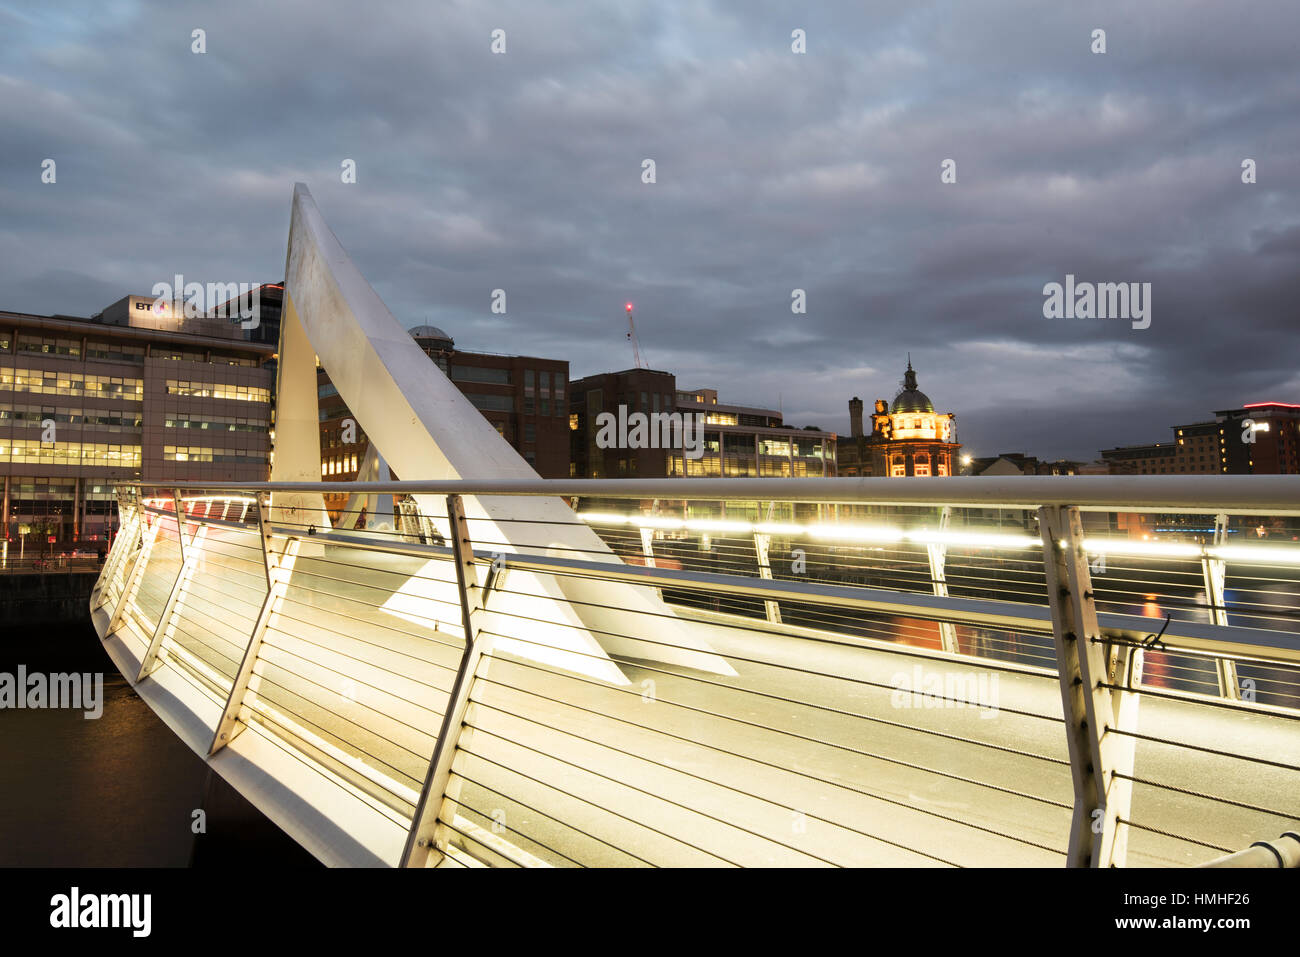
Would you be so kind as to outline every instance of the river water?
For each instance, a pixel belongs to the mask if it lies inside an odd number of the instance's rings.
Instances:
[[[0,866],[61,866],[228,867],[255,854],[259,863],[279,867],[316,865],[314,860],[219,778],[158,719],[115,668],[88,622],[77,625],[0,629],[0,672],[15,675],[20,664],[30,673],[103,673],[103,714],[97,719],[86,720],[81,710],[0,708]]]

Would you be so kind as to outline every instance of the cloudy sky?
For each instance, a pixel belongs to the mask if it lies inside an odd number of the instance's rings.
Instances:
[[[1300,401],[1300,5],[1293,0],[833,2],[619,0],[615,2],[294,2],[93,2],[0,4],[0,309],[85,315],[179,273],[198,281],[275,281],[282,277],[293,182],[308,182],[329,224],[400,321],[441,325],[466,349],[568,358],[573,377],[632,366],[622,306],[633,300],[642,352],[683,387],[716,386],[724,401],[783,408],[788,423],[847,431],[847,399],[893,397],[910,351],[923,390],[956,418],[966,451],[1094,458],[1099,448],[1168,439],[1168,427],[1252,400]],[[1137,330],[1124,320],[1043,319],[1043,286],[1069,274],[1087,282],[1151,282],[1151,327]],[[489,311],[494,288],[507,290],[507,315]],[[806,289],[807,314],[791,313],[793,289]],[[44,159],[56,160],[56,183],[40,182]],[[956,184],[941,183],[943,160],[956,161]],[[343,160],[356,161],[356,183],[340,182]],[[1257,183],[1241,182],[1245,158],[1256,161]],[[791,51],[793,30],[806,31],[806,54]],[[192,53],[194,29],[205,30],[206,54]],[[655,160],[656,183],[641,182],[644,159]],[[495,29],[505,30],[505,54],[491,52]],[[1096,28],[1105,29],[1106,53],[1092,53]]]

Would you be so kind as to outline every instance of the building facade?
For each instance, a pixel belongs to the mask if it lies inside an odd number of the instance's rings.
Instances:
[[[26,552],[28,545],[71,547],[102,545],[116,521],[114,482],[264,481],[269,473],[273,376],[263,367],[275,348],[245,341],[237,323],[185,316],[181,304],[157,303],[153,297],[127,296],[91,318],[0,312],[0,472],[4,473],[3,512],[8,541]]]
[[[800,429],[785,425],[780,411],[720,403],[715,389],[678,390],[674,374],[650,369],[630,369],[576,379],[570,386],[570,413],[572,476],[583,478],[634,477],[820,477],[836,475],[836,434],[810,428]],[[646,416],[645,442],[629,432],[630,441],[604,441],[601,422],[635,422],[634,416]],[[666,430],[654,426],[667,420],[671,427]],[[684,441],[683,426],[692,441]]]
[[[1240,408],[1215,412],[1221,433],[1224,469],[1231,474],[1300,474],[1300,405],[1278,402],[1250,403]]]
[[[797,428],[785,425],[782,414],[775,410],[719,403],[715,389],[698,389],[676,392],[676,410],[684,415],[703,413],[705,428],[702,457],[692,460],[676,450],[669,454],[669,477],[832,477],[837,475],[837,435],[813,427]]]
[[[629,414],[640,413],[648,415],[675,412],[677,393],[675,375],[667,372],[638,368],[589,376],[572,382],[569,388],[570,476],[581,478],[635,477],[668,477],[670,449],[663,448],[661,441],[632,448],[615,446],[602,448],[599,439],[599,418],[603,412],[616,416],[621,405]]]
[[[1300,474],[1300,405],[1277,402],[1261,402],[1216,412],[1214,420],[1173,426],[1173,441],[1151,445],[1119,447],[1102,451],[1101,455],[1115,474]]]
[[[1074,460],[1060,459],[1052,461],[1043,461],[1034,456],[1023,453],[1001,453],[997,456],[963,459],[960,474],[976,476],[980,475],[995,476],[1027,475],[1034,476],[1090,474],[1108,474],[1103,463],[1090,463]]]
[[[961,445],[955,441],[955,414],[937,412],[930,398],[918,388],[917,377],[909,359],[902,386],[891,404],[880,398],[875,401],[870,433],[865,431],[862,399],[855,397],[849,401],[851,432],[849,439],[839,444],[838,473],[844,476],[918,477],[949,476],[957,474],[954,468]]]

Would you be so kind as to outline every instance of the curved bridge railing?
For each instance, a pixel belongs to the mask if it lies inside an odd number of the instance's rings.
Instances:
[[[464,866],[1187,865],[1203,863],[1300,827],[1300,497],[1295,478],[784,480],[780,479],[337,483],[119,488],[120,529],[90,604],[110,656],[153,709],[211,766],[320,860],[332,865]],[[335,513],[327,528],[272,499],[367,492],[396,495],[395,528]],[[498,497],[563,496],[603,548],[585,552],[557,519],[485,517]]]

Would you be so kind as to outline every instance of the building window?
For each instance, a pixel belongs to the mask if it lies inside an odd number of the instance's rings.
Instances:
[[[534,443],[536,440],[536,426],[532,423],[525,423],[525,443]]]
[[[509,369],[471,366],[451,365],[450,376],[454,381],[465,381],[507,385],[511,383]]]
[[[506,395],[475,393],[464,393],[475,407],[481,411],[502,411],[506,412],[513,411],[514,400],[512,396]]]

